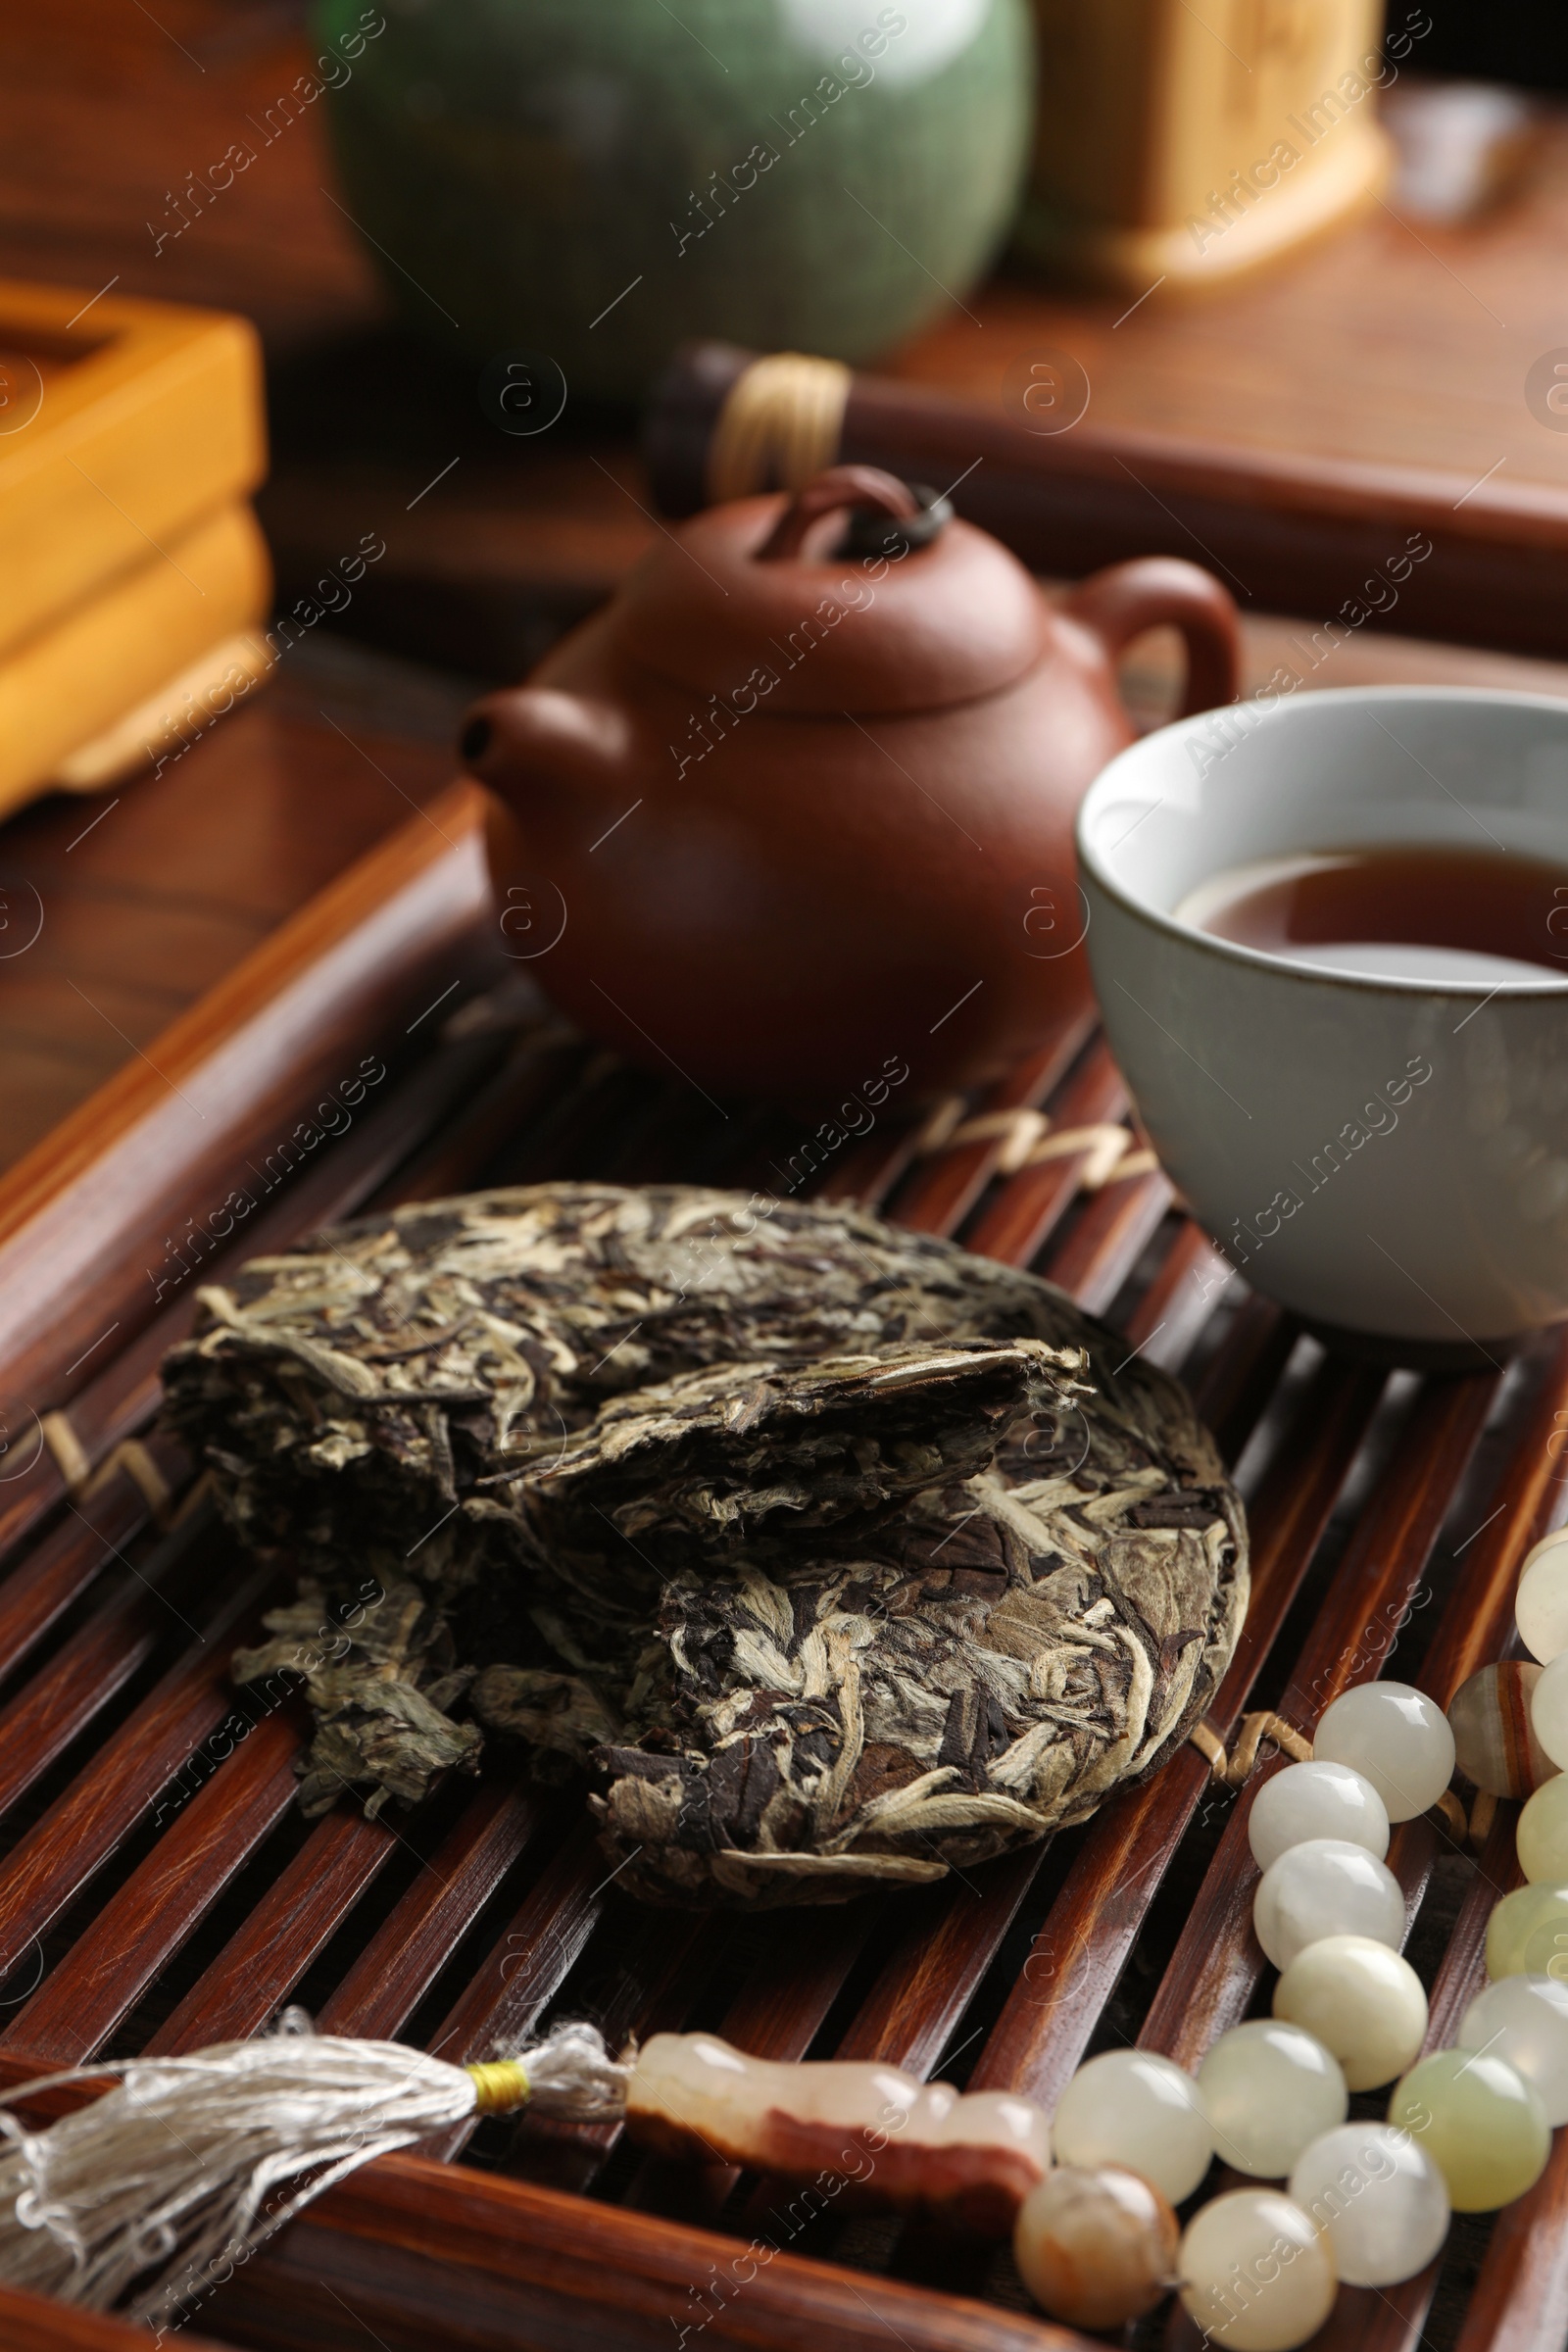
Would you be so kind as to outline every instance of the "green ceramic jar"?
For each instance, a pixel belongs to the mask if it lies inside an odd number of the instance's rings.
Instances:
[[[1027,157],[1033,87],[1028,0],[319,0],[315,17],[343,203],[368,237],[405,320],[473,362],[519,349],[551,353],[578,397],[636,397],[681,339],[713,335],[761,349],[792,348],[862,361],[963,299],[1008,230]]]

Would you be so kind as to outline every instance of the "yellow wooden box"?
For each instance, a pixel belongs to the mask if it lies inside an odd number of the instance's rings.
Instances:
[[[198,698],[209,671],[219,676],[238,658],[249,678],[259,674],[254,658],[240,655],[236,638],[258,638],[270,596],[271,571],[266,543],[249,506],[241,502],[220,507],[165,542],[167,552],[117,575],[104,590],[0,658],[0,815],[51,785],[92,791],[142,765],[168,734],[164,704],[181,713],[180,688]]]
[[[249,321],[223,314],[17,281],[0,281],[0,814],[56,779],[91,785],[113,772],[114,762],[94,759],[94,746],[211,653],[265,619],[272,585],[268,551],[246,501],[266,472],[265,413],[259,342]]]
[[[1396,77],[1421,27],[1422,11],[1385,42],[1381,0],[1035,0],[1041,55],[1036,157],[1017,242],[1025,257],[1140,295],[1161,280],[1190,285],[1221,280],[1283,253],[1374,198],[1386,178],[1390,150],[1376,119],[1377,93]]]

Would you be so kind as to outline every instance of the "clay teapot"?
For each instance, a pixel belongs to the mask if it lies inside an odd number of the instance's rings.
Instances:
[[[1116,690],[1115,656],[1142,630],[1171,622],[1187,641],[1186,714],[1234,697],[1238,632],[1232,600],[1207,572],[1173,558],[1137,559],[1095,574],[1054,608],[1012,555],[939,500],[870,466],[839,466],[792,496],[752,497],[710,509],[659,539],[609,605],[553,649],[526,686],[489,696],[468,713],[460,743],[466,767],[498,796],[489,846],[505,939],[565,1014],[644,1066],[684,1075],[710,1095],[766,1096],[807,1111],[896,1064],[913,1079],[903,1099],[991,1076],[1090,997],[1072,822],[1086,785],[1133,734]]]

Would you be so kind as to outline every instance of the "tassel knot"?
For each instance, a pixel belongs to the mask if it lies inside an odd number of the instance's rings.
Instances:
[[[515,2059],[469,2063],[466,2070],[475,2085],[474,2102],[477,2113],[482,2116],[512,2112],[525,2104],[530,2094],[529,2078],[521,2063]]]
[[[17,2100],[45,2087],[116,2080],[114,2088],[36,2134],[0,2110],[0,2282],[150,2322],[170,2320],[201,2299],[234,2265],[328,2185],[369,2159],[474,2117],[533,2105],[548,2113],[597,2120],[622,2113],[629,2066],[611,2058],[597,2030],[577,2023],[557,2027],[538,2044],[517,2054],[462,2068],[402,2044],[317,2035],[303,2012],[291,2008],[272,2035],[182,2056],[76,2068],[21,2087]]]

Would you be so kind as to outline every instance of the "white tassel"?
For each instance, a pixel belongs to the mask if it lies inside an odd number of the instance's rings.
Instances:
[[[117,2088],[37,2133],[0,2110],[0,2281],[99,2311],[114,2307],[149,2270],[158,2275],[128,2305],[128,2316],[151,2323],[170,2320],[329,2185],[362,2164],[453,2125],[532,2104],[544,2113],[592,2122],[622,2113],[629,2066],[611,2059],[596,2028],[564,2025],[515,2058],[461,2068],[402,2044],[316,2035],[302,2010],[289,2010],[272,2036],[219,2045],[186,2057],[139,2059],[62,2072],[12,2092],[18,2102],[49,2087],[121,2076]]]

